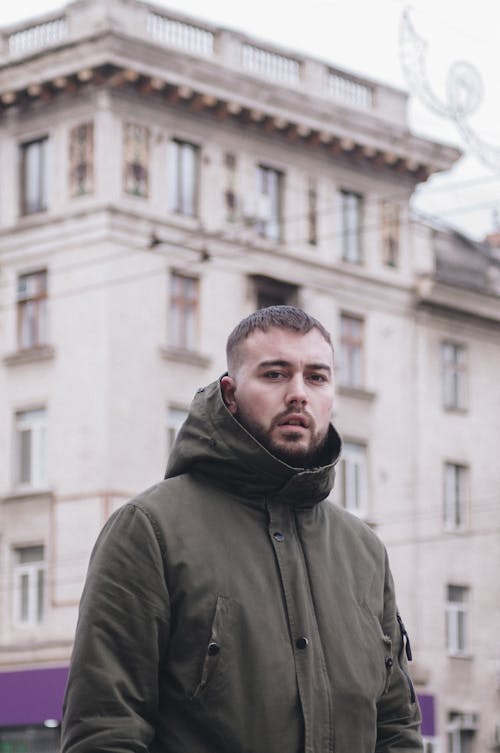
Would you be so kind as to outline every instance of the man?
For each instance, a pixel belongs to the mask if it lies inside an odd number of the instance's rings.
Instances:
[[[108,521],[95,547],[83,596],[65,703],[63,753],[150,751],[160,753],[394,753],[420,751],[419,712],[404,656],[406,633],[397,616],[393,585],[382,543],[363,523],[328,501],[341,444],[330,418],[333,400],[333,354],[329,335],[320,323],[297,308],[281,306],[259,310],[240,323],[228,339],[228,375],[197,393],[169,460],[166,478],[117,511]]]

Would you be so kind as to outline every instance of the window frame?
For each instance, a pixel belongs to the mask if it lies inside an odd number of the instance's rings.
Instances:
[[[48,277],[46,268],[34,271],[19,274],[17,278],[16,304],[17,316],[17,346],[19,351],[30,350],[48,345],[47,327],[48,289],[47,285]],[[33,318],[35,322],[35,335],[32,340],[28,336],[25,343],[24,324],[30,321],[30,312],[33,308],[35,313]],[[28,281],[27,288],[31,277],[35,281],[34,286],[36,290],[34,294],[30,294],[28,289],[24,295],[20,291],[22,279]]]
[[[449,712],[446,727],[446,732],[448,753],[472,753],[473,747],[473,741],[475,736],[476,728],[474,727],[464,726],[463,722],[464,714],[456,712]]]
[[[166,430],[167,456],[171,453],[180,428],[188,417],[189,411],[186,407],[180,406],[177,404],[168,404],[166,410]]]
[[[442,406],[444,410],[456,411],[462,411],[466,410],[467,404],[467,348],[463,343],[459,343],[451,340],[443,340],[440,344],[441,384],[441,396]]]
[[[47,488],[47,412],[44,406],[16,411],[14,417],[15,447],[15,465],[14,469],[15,487],[21,489],[35,490]],[[24,456],[25,450],[28,457],[26,464],[28,472],[28,478],[24,479],[24,467],[25,463]],[[28,444],[23,446],[23,433],[29,433]]]
[[[369,514],[368,481],[368,451],[366,443],[348,439],[343,444],[341,460],[342,494],[341,500],[343,508],[362,519],[367,519]],[[354,479],[348,479],[348,475],[354,474]],[[351,494],[354,482],[355,494]]]
[[[200,181],[201,177],[201,148],[197,143],[175,137],[170,140],[169,145],[170,152],[169,157],[169,201],[170,211],[177,215],[196,218],[199,214]],[[191,167],[187,162],[189,153],[192,157]],[[186,182],[189,182],[189,186],[186,190]]]
[[[448,584],[446,598],[446,647],[448,655],[452,657],[469,657],[471,644],[469,635],[470,629],[470,614],[469,610],[470,592],[470,587],[461,585]],[[463,598],[452,600],[450,594],[452,588],[461,592]]]
[[[177,350],[195,352],[199,351],[199,331],[201,286],[199,276],[191,275],[173,270],[169,276],[168,347]],[[181,290],[175,290],[175,281],[180,282]],[[188,289],[190,284],[193,284],[194,294],[190,294]]]
[[[339,194],[340,207],[339,212],[340,235],[341,241],[341,257],[342,261],[352,264],[361,265],[364,261],[364,253],[362,239],[362,235],[364,211],[364,198],[362,194],[348,189],[340,189]],[[352,221],[354,216],[354,224]],[[354,227],[350,227],[353,223]]]
[[[459,532],[466,529],[467,521],[467,509],[469,468],[466,464],[453,462],[449,461],[445,461],[443,469],[443,521],[445,530],[449,532]]]
[[[339,386],[356,389],[363,389],[364,383],[365,337],[365,319],[361,316],[356,315],[348,312],[341,312],[340,317],[339,362],[339,369],[338,376]],[[352,333],[353,325],[359,326],[358,332]],[[348,330],[345,328],[349,324]]]
[[[34,627],[43,623],[45,619],[46,607],[46,553],[44,544],[13,546],[14,563],[13,568],[13,622],[17,627],[24,628]],[[41,550],[41,558],[20,562],[22,552],[26,552],[30,550]],[[26,619],[23,618],[24,604],[26,604]]]
[[[284,172],[272,166],[260,162],[256,167],[256,204],[255,229],[258,236],[264,239],[278,243],[283,240],[283,206]],[[269,216],[264,218],[260,216],[264,206],[269,208]]]
[[[48,135],[45,135],[24,141],[19,144],[20,154],[20,212],[21,216],[28,216],[44,212],[48,210],[48,195],[49,191],[48,182],[48,157],[49,139]],[[36,168],[30,163],[29,151],[37,147],[36,158],[35,156]],[[36,183],[35,198],[28,197],[28,192],[32,182]],[[35,174],[32,181],[28,172],[34,169]]]

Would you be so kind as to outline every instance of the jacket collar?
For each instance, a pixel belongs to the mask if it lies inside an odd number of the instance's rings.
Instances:
[[[286,503],[298,507],[310,507],[326,497],[334,485],[335,465],[340,454],[341,440],[332,424],[329,429],[328,446],[329,463],[318,468],[309,469],[293,468],[275,457],[258,442],[230,413],[223,401],[219,379],[208,386],[199,390],[193,400],[188,417],[181,429],[170,456],[165,478],[169,478],[189,472],[198,475],[229,492],[250,501]]]

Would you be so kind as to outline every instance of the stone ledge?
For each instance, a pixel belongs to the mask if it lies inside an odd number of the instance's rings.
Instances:
[[[11,354],[6,355],[3,359],[4,363],[8,366],[15,366],[17,365],[53,359],[56,352],[54,347],[49,345],[41,346],[19,351]]]
[[[376,397],[376,393],[359,387],[352,387],[344,385],[339,385],[337,389],[337,394],[341,396],[350,397],[360,399],[367,401],[373,401]]]
[[[203,368],[209,367],[212,361],[211,357],[207,355],[194,351],[164,346],[160,346],[160,356],[165,359],[182,363],[186,363]]]
[[[0,502],[7,502],[28,501],[35,498],[39,499],[44,498],[52,500],[54,495],[52,489],[48,488],[39,489],[33,488],[18,488],[20,489],[15,489],[0,496]]]

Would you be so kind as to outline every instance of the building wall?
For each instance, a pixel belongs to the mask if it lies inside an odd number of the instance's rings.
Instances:
[[[345,441],[366,447],[366,518],[388,546],[402,612],[414,642],[416,690],[434,697],[441,752],[447,751],[445,733],[451,712],[476,713],[479,719],[473,751],[482,751],[499,716],[497,627],[500,621],[497,584],[499,508],[496,440],[500,422],[499,345],[499,291],[436,287],[436,236],[432,229],[412,220],[408,204],[416,179],[402,161],[369,163],[347,152],[327,154],[305,142],[258,125],[249,106],[247,119],[219,118],[195,107],[159,100],[130,87],[119,89],[96,79],[75,95],[70,91],[5,110],[0,125],[0,333],[0,519],[0,671],[67,665],[88,557],[100,527],[116,507],[162,477],[168,454],[167,409],[187,409],[196,389],[224,372],[224,342],[231,327],[256,308],[259,278],[270,278],[295,286],[297,302],[331,329],[339,365],[342,342],[341,316],[358,317],[363,323],[361,380],[347,385],[338,370],[334,419]],[[20,488],[15,482],[15,412],[46,407],[48,478],[42,489]],[[46,268],[48,334],[42,350],[18,351],[16,287],[20,275]],[[13,618],[17,547],[45,547],[45,599],[42,621],[20,626]],[[21,217],[20,144],[48,135],[48,210]],[[198,213],[192,218],[171,211],[171,139],[179,139],[199,145]],[[282,239],[278,242],[257,236],[250,214],[259,164],[282,172]],[[196,346],[183,351],[169,342],[171,274],[177,273],[199,279]],[[94,125],[94,188],[91,194],[70,198],[68,153],[71,128],[91,120]],[[148,194],[145,198],[124,192],[123,131],[128,122],[149,128]],[[442,410],[440,345],[445,340],[462,343],[466,351],[467,403],[464,411]],[[446,593],[449,584],[469,587],[470,656],[449,657],[446,647]],[[468,466],[465,530],[451,533],[443,529],[443,468],[445,461]],[[359,232],[363,256],[360,265],[342,261],[341,191],[362,195],[363,211]],[[452,163],[450,155],[427,142],[415,144],[405,127],[399,94],[380,88],[395,108],[376,113],[379,130],[401,128],[400,149]],[[255,109],[277,108],[278,94],[265,82],[241,78],[226,62],[219,84],[237,92],[241,83]],[[398,205],[400,227],[397,265],[384,264],[382,200]],[[145,59],[157,71],[161,55],[144,40],[134,40],[127,65]],[[308,244],[308,191],[313,179],[317,194],[317,244]],[[374,126],[371,115],[351,111],[352,137],[361,141]],[[278,95],[290,118],[300,109],[295,92],[283,86]],[[199,62],[180,53],[179,68],[187,78],[201,77]],[[328,118],[341,129],[349,119],[349,110],[328,106]],[[99,6],[89,2],[78,8],[90,26]],[[230,182],[237,204],[230,222],[225,194]],[[341,464],[333,499],[342,505],[344,491]],[[74,41],[72,54],[91,55],[90,43]],[[40,52],[42,63],[49,70],[55,52]],[[234,176],[229,180],[226,154],[235,156]],[[14,64],[20,81],[30,62]],[[304,61],[312,77],[315,61]],[[454,265],[453,236],[448,267]]]

